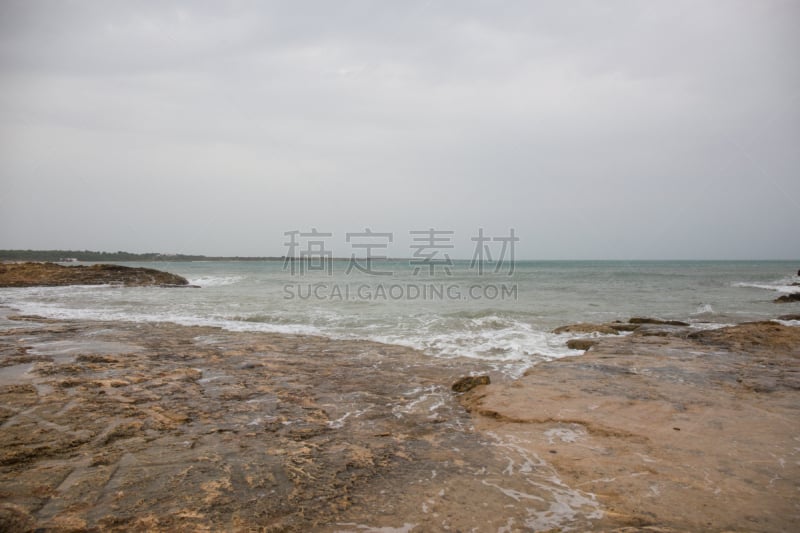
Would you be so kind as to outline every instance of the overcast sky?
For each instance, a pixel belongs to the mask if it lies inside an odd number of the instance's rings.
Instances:
[[[344,233],[369,229],[395,233],[393,255],[408,256],[408,231],[431,228],[455,231],[456,257],[472,257],[470,238],[481,226],[489,236],[518,233],[517,258],[543,259],[800,258],[800,1],[396,2],[146,2],[0,1],[0,248],[122,250],[237,255],[283,255],[284,231],[317,229],[335,234],[328,242],[338,255],[349,255]]]

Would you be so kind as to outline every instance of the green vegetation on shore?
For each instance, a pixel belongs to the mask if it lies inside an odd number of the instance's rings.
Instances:
[[[74,260],[78,261],[97,262],[122,261],[167,261],[171,262],[190,261],[271,261],[284,260],[280,257],[245,257],[235,256],[231,257],[177,254],[143,253],[139,254],[121,251],[113,252],[62,250],[0,250],[0,261],[47,261],[56,262]]]

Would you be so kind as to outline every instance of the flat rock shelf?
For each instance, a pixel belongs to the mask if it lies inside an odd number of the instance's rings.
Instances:
[[[483,362],[465,358],[437,359],[409,348],[376,343],[150,323],[61,321],[19,316],[0,310],[0,530],[307,531],[441,531],[633,531],[643,528],[653,531],[780,531],[792,529],[800,517],[797,495],[800,484],[800,329],[767,322],[703,332],[670,325],[658,335],[651,326],[624,336],[598,337],[587,354],[539,364],[514,381]],[[450,387],[464,376],[482,376],[467,393],[454,392]]]

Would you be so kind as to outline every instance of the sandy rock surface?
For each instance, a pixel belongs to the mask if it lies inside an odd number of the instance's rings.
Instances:
[[[800,395],[798,377],[800,329],[767,322],[702,333],[677,326],[649,324],[631,334],[599,338],[585,355],[539,364],[515,381],[472,359],[435,359],[408,348],[367,342],[259,333],[236,333],[208,327],[112,322],[61,321],[8,315],[0,320],[0,530],[109,531],[310,531],[524,531],[687,531],[790,531],[800,516]],[[471,375],[469,392],[452,392],[451,385]]]
[[[476,416],[477,428],[516,442],[529,453],[546,459],[570,486],[595,494],[606,515],[592,526],[599,529],[629,526],[663,528],[676,531],[793,531],[800,518],[800,342],[800,328],[765,322],[707,331],[670,330],[663,336],[644,329],[628,336],[598,339],[585,355],[536,365],[520,381],[477,388],[463,396],[462,403]]]

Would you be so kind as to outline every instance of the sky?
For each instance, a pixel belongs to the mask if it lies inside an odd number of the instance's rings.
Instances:
[[[800,42],[798,1],[690,1],[502,2],[486,1],[152,2],[3,0],[0,4],[0,249],[58,249],[266,256],[286,254],[287,231],[332,233],[324,242],[338,257],[351,255],[347,232],[391,232],[390,256],[407,257],[413,253],[411,231],[449,231],[450,256],[470,259],[480,227],[489,237],[519,236],[515,251],[518,259],[800,259]]]

